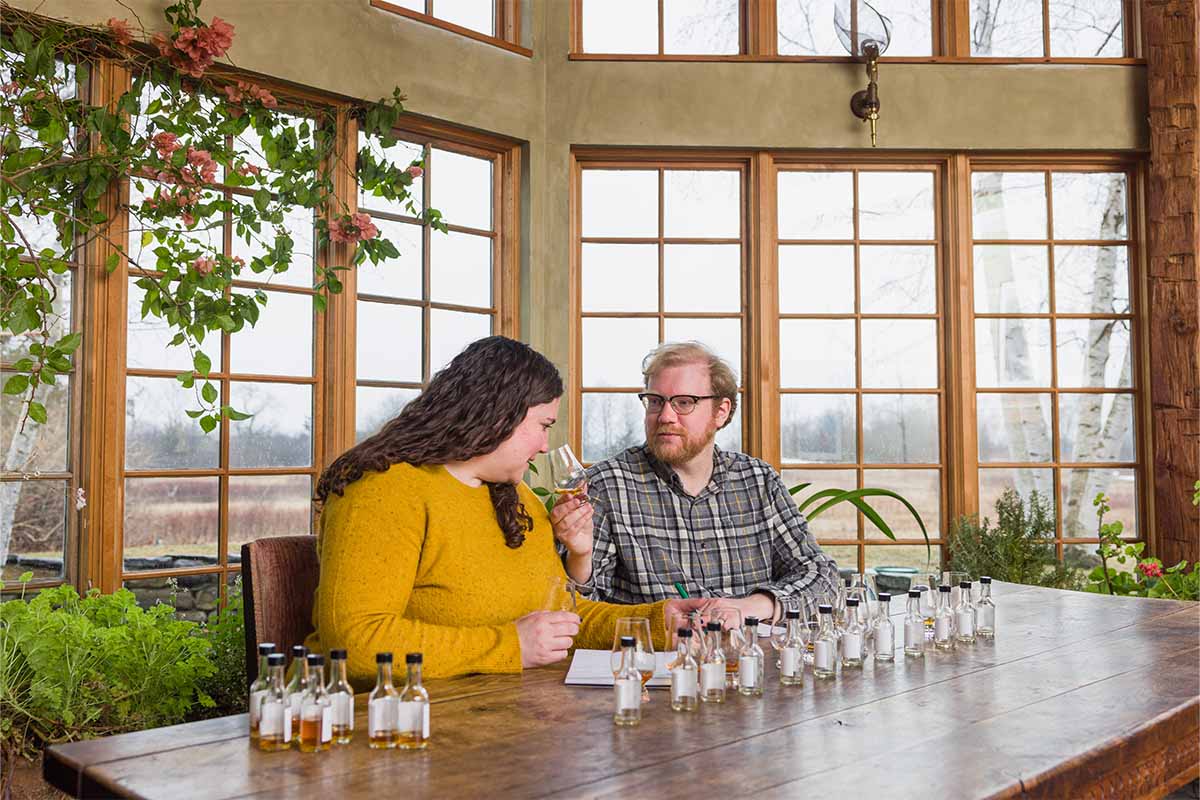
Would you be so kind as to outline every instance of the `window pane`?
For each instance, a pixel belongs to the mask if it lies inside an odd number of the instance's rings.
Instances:
[[[786,388],[853,388],[855,384],[855,333],[853,320],[803,320],[788,319],[780,321],[780,386]]]
[[[864,461],[878,463],[939,463],[939,435],[938,398],[934,395],[896,394],[863,394],[863,413]]]
[[[933,187],[933,174],[929,172],[861,172],[859,176],[859,215],[860,237],[864,239],[911,239],[930,240],[934,238]]]
[[[977,319],[975,332],[976,364],[976,385],[982,387],[1018,386],[1039,387],[1050,387],[1050,334],[1048,321],[1035,319]]]
[[[738,0],[663,0],[664,37],[664,52],[671,54],[738,54],[740,50],[740,9]]]
[[[887,545],[869,546],[865,548],[866,569],[878,569],[884,567],[910,567],[918,569],[920,574],[927,574],[931,566],[936,570],[940,563],[941,549],[937,544],[929,548],[923,544],[918,545]],[[897,610],[899,603],[906,598],[894,596],[891,604],[893,612]],[[929,536],[934,536],[932,529]]]
[[[142,319],[141,310],[146,293],[136,284],[136,278],[129,279],[127,311],[127,365],[131,368],[190,370],[193,364],[192,357],[186,345],[168,346],[177,331],[170,328],[164,319],[150,315]],[[219,366],[222,362],[222,338],[219,332],[211,332],[200,345],[213,364]]]
[[[305,376],[313,375],[313,314],[311,295],[276,292],[268,292],[268,304],[260,307],[260,318],[253,327],[247,326],[230,338],[231,368],[233,373]]]
[[[403,408],[420,393],[418,389],[358,386],[356,390],[356,443],[379,431],[386,423],[398,415]]]
[[[582,307],[584,311],[633,311],[652,312],[658,310],[658,246],[651,244],[636,244],[632,245],[585,243],[582,247]]]
[[[1059,387],[1128,387],[1132,385],[1128,320],[1058,319],[1056,324]]]
[[[826,0],[777,0],[778,52],[782,55],[848,55],[838,40],[833,23],[833,4]]]
[[[779,245],[779,312],[784,313],[854,313],[854,245]]]
[[[658,32],[657,5],[643,0],[582,0],[583,52],[592,53],[613,53],[654,54],[658,52]]]
[[[743,402],[744,396],[739,393],[738,408],[728,425],[718,431],[715,437],[715,442],[717,446],[726,451],[742,451],[742,421],[745,408]]]
[[[862,386],[874,388],[933,388],[938,386],[937,346],[937,322],[933,320],[884,320],[868,319],[861,322],[862,350]]]
[[[669,312],[739,312],[741,305],[741,245],[665,245],[664,250],[664,309]]]
[[[779,239],[851,239],[853,235],[853,197],[852,174],[848,172],[814,172],[780,171],[777,178]]]
[[[1106,247],[1090,246],[1059,246],[1054,251],[1055,298],[1056,312],[1063,313],[1130,314],[1128,249],[1123,246]]]
[[[741,319],[691,319],[671,318],[664,321],[664,341],[677,341],[696,340],[706,345],[729,363],[736,375],[741,376]]]
[[[311,386],[276,383],[253,383],[231,382],[231,405],[239,411],[254,415],[247,420],[230,420],[230,465],[235,468],[280,467],[306,467],[312,464],[313,391]]]
[[[1026,393],[1014,394],[982,393],[977,395],[977,427],[979,458],[980,462],[1048,462],[1052,460],[1050,395]]]
[[[492,301],[492,239],[478,235],[452,232],[446,235],[435,231],[431,238],[431,299],[435,302],[490,308]]]
[[[61,274],[51,274],[51,283],[56,287],[56,294],[52,302],[52,316],[48,319],[51,335],[55,337],[65,336],[72,328],[74,272],[69,271]],[[27,331],[13,336],[7,328],[0,331],[0,361],[13,363],[30,354],[29,347],[33,341],[41,341],[40,331]]]
[[[940,507],[940,474],[938,470],[905,469],[901,470],[865,470],[863,476],[864,486],[891,490],[908,500],[917,510],[928,534],[931,539],[939,538],[942,530]],[[880,515],[898,539],[923,539],[921,529],[913,515],[900,501],[886,497],[869,497],[868,502]],[[868,520],[864,520],[865,538],[884,540],[888,538]],[[924,546],[920,552],[924,558]]]
[[[657,321],[653,319],[605,319],[591,318],[583,320],[583,385],[591,387],[639,387],[643,385],[641,367],[643,358],[659,343]]]
[[[152,222],[147,219],[144,226],[140,214],[144,199],[154,196],[156,188],[161,188],[164,194],[170,189],[167,185],[140,179],[130,179],[129,184],[129,204],[131,214],[127,253],[131,267],[136,267],[146,270],[155,270],[157,258],[153,251],[163,245],[155,239],[142,246],[142,238],[145,231],[165,230],[179,232],[191,247],[200,247],[223,250],[223,228],[220,214],[215,215],[191,230],[187,229],[181,217],[170,217]],[[218,199],[218,194],[205,189],[202,194],[202,202],[211,203]]]
[[[584,393],[582,401],[582,449],[581,458],[586,462],[595,462],[613,455],[625,449],[645,443],[645,429],[644,425],[645,411],[635,394],[613,393]]]
[[[431,309],[430,355],[430,372],[431,376],[443,368],[469,344],[479,339],[488,337],[491,333],[492,318],[490,314],[478,314],[436,309]]]
[[[361,210],[378,211],[413,216],[419,214],[423,206],[423,192],[424,176],[413,180],[408,189],[410,195],[409,200],[415,207],[410,210],[407,205],[370,194],[360,188],[358,204]],[[385,160],[400,168],[405,168],[413,162],[423,160],[425,156],[423,145],[402,140],[387,149],[381,147],[378,140],[360,133],[359,140],[359,148],[368,147],[377,160]],[[376,219],[376,225],[379,226],[380,220]]]
[[[1138,534],[1136,475],[1134,469],[1063,469],[1061,477],[1064,538],[1097,537],[1097,519],[1092,501],[1098,493],[1103,492],[1108,496],[1111,511],[1105,515],[1105,523],[1123,522],[1122,536],[1126,538],[1136,538]]]
[[[195,389],[185,389],[173,378],[128,377],[126,383],[125,467],[130,470],[147,469],[209,469],[218,467],[219,447],[219,427],[206,435],[194,420],[186,416],[186,410],[200,408],[199,382]]]
[[[198,555],[215,557],[217,553],[219,479],[215,476],[194,478],[126,478],[125,485],[124,525],[124,553],[125,557],[175,555]],[[154,564],[127,564],[126,569],[133,571],[160,567]]]
[[[26,419],[28,392],[18,395],[0,394],[0,445],[3,455],[2,470],[6,472],[60,472],[69,470],[69,444],[72,431],[70,416],[72,376],[58,376],[53,385],[39,383],[34,400],[46,407],[47,423],[40,424],[31,419]],[[0,373],[0,386],[4,383],[12,372]]]
[[[381,235],[395,244],[400,253],[400,259],[387,259],[375,265],[368,260],[356,268],[358,294],[365,294],[412,299],[422,299],[422,276],[423,270],[422,257],[423,239],[421,226],[410,223],[397,222],[380,218],[375,220]],[[431,239],[446,238],[446,234],[434,233]]]
[[[1134,436],[1133,394],[1077,394],[1063,393],[1059,395],[1060,415],[1060,457],[1063,462],[1135,461]]]
[[[735,171],[696,171],[668,170],[664,173],[664,233],[665,237],[736,238],[740,237],[740,174]]]
[[[974,239],[1044,239],[1047,235],[1047,209],[1044,172],[973,172],[972,176],[973,232]]]
[[[360,379],[390,380],[412,382],[420,382],[422,378],[422,349],[423,334],[422,311],[417,307],[358,301],[357,307],[356,360],[356,375]]]
[[[1052,510],[1055,506],[1052,469],[1046,468],[980,468],[979,473],[980,486],[979,509],[979,519],[990,519],[994,524],[997,520],[995,505],[1006,488],[1012,488],[1016,490],[1027,507],[1032,493],[1035,489]]]
[[[1053,173],[1051,186],[1054,216],[1054,235],[1056,239],[1124,239],[1127,235],[1126,175],[1120,173]]]
[[[790,488],[803,483],[812,484],[794,496],[798,504],[816,492],[831,488],[850,490],[858,488],[856,475],[853,470],[784,469],[781,474],[784,484]],[[843,503],[834,506],[809,523],[809,530],[819,539],[857,539],[857,512],[851,504]],[[822,548],[825,552],[838,560],[840,566],[844,566],[841,557],[830,552],[841,548]],[[851,555],[846,564],[857,564],[856,556]]]
[[[1077,0],[1049,0],[1050,40],[1051,55],[1055,57],[1091,57],[1118,58],[1124,56],[1121,0],[1089,0],[1081,3]]]
[[[434,148],[430,158],[431,204],[442,212],[445,221],[449,224],[486,230],[490,230],[492,226],[492,161]]]
[[[228,552],[231,557],[239,555],[242,544],[261,538],[286,535],[302,535],[310,532],[311,504],[311,478],[307,475],[272,475],[268,476],[231,476],[229,480],[229,513]]]
[[[233,228],[230,256],[242,258],[247,265],[240,279],[267,282],[276,285],[311,287],[313,283],[313,270],[315,246],[315,236],[312,209],[297,206],[289,210],[278,230],[269,224],[263,224],[261,232],[245,229],[239,233],[235,222]],[[276,248],[276,237],[282,233],[290,237],[292,241],[290,264],[286,272],[277,274],[269,270],[257,274],[251,268],[253,258],[262,256]],[[250,242],[244,241],[248,235]]]
[[[8,559],[2,564],[3,570],[0,579],[7,583],[13,581],[26,571],[32,571],[34,580],[52,579],[64,577],[65,542],[66,538],[68,483],[60,480],[22,480],[0,482],[0,506],[11,510],[10,535],[8,546]]]
[[[891,28],[891,41],[885,53],[886,56],[928,56],[932,54],[931,42],[932,34],[931,7],[929,0],[872,0],[871,5],[889,21]]]
[[[863,313],[891,313],[902,314],[935,313],[937,309],[936,255],[933,246],[861,246],[860,251],[861,304]]]
[[[1042,0],[975,0],[971,8],[971,55],[976,56],[999,57],[1043,57],[1042,22]]]
[[[1047,247],[1040,245],[976,245],[973,250],[973,260],[975,307],[977,313],[1046,313],[1049,309],[1048,258]]]
[[[584,170],[582,174],[582,235],[589,237],[658,237],[658,175],[656,171],[614,170]]]
[[[856,461],[856,421],[855,398],[849,394],[783,394],[781,398],[781,452],[783,461],[797,463],[852,463]],[[853,488],[853,481],[846,488]]]
[[[495,14],[493,6],[493,0],[441,0],[434,5],[434,16],[454,24],[492,36],[495,36]]]
[[[122,585],[133,593],[138,606],[145,609],[151,609],[161,603],[170,605],[175,609],[174,618],[203,624],[218,612],[220,575],[213,573],[181,576],[177,578],[159,577],[124,581]],[[193,556],[185,559],[175,558],[170,556],[125,558],[125,569],[132,571],[172,568],[176,566],[194,566],[198,564],[217,564],[216,558],[212,556]]]

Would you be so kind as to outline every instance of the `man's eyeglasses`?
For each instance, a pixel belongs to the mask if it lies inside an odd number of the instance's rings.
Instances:
[[[720,395],[707,395],[701,396],[685,394],[674,395],[668,398],[658,394],[645,392],[637,395],[639,399],[649,413],[654,414],[660,413],[663,409],[665,404],[669,402],[675,412],[680,415],[689,415],[695,408],[699,401],[709,399],[715,399],[721,397]]]

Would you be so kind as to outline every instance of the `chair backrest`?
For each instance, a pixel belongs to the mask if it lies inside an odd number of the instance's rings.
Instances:
[[[258,666],[257,647],[262,642],[274,642],[277,647],[276,652],[289,653],[292,645],[303,644],[306,637],[313,631],[312,614],[319,573],[319,565],[316,546],[317,537],[312,534],[264,538],[242,545],[241,556],[248,681],[256,680]]]

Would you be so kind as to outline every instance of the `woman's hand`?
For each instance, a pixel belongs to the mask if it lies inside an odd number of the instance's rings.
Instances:
[[[516,621],[517,630],[521,649],[522,668],[528,668],[541,666],[559,661],[565,658],[575,636],[579,631],[580,617],[572,612],[554,611],[540,611],[525,615]]]
[[[555,538],[564,545],[570,555],[590,558],[593,545],[593,508],[587,500],[578,496],[567,496],[554,505],[550,517]]]

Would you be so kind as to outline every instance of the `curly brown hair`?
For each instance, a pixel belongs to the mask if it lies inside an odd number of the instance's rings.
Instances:
[[[551,362],[527,344],[502,336],[494,336],[474,341],[433,377],[426,389],[375,434],[341,454],[323,473],[316,487],[314,502],[321,506],[331,494],[342,496],[346,487],[369,471],[382,472],[397,463],[423,465],[465,460],[492,452],[505,441],[525,418],[529,408],[552,401],[563,394],[562,378]],[[487,483],[489,494],[508,547],[518,548],[534,522],[521,502],[514,483]]]

